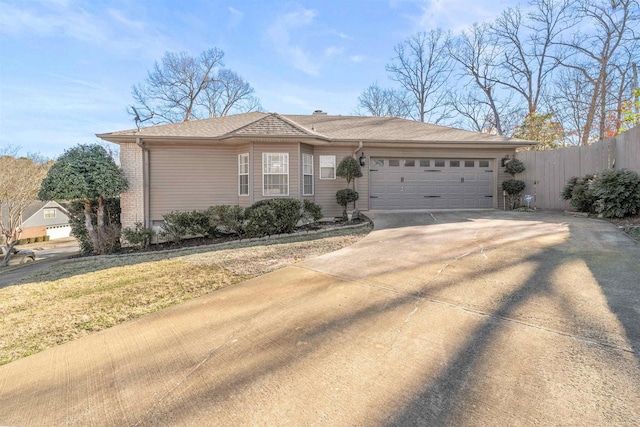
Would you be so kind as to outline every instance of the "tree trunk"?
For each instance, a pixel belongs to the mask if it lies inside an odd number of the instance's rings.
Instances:
[[[94,251],[98,246],[98,241],[97,234],[93,226],[91,218],[91,203],[90,199],[84,199],[84,207],[85,225],[88,234],[93,246]]]
[[[104,226],[104,200],[102,196],[98,197],[97,218],[97,222],[98,230],[102,229]]]

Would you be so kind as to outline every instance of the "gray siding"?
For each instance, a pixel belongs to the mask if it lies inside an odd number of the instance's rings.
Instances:
[[[352,155],[357,146],[349,147],[331,146],[333,147],[316,147],[314,155],[314,171],[317,171],[314,178],[315,184],[315,202],[320,205],[324,216],[327,217],[342,216],[342,207],[336,202],[336,191],[347,188],[347,184],[345,178],[336,177],[336,179],[320,179],[320,174],[319,159],[321,155],[336,155],[336,167],[344,157]],[[363,177],[356,179],[356,189],[360,196],[360,200],[355,204],[358,209],[364,210],[368,209],[368,180],[363,169]]]
[[[186,147],[173,147],[151,148],[150,153],[150,212],[151,220],[162,220],[162,215],[175,210],[184,211],[205,209],[216,204],[238,204],[237,175],[237,147],[208,147],[188,146]]]
[[[44,226],[52,226],[67,225],[69,222],[69,216],[58,207],[54,206],[44,206],[29,218],[24,218],[24,221],[21,226],[22,228],[26,228]],[[55,209],[56,213],[56,218],[44,218],[44,209]]]

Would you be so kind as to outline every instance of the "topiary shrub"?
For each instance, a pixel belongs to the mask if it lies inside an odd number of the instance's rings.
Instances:
[[[347,207],[348,203],[357,201],[359,198],[359,194],[354,190],[348,188],[340,190],[336,193],[336,199],[337,203],[343,207],[343,218],[346,219],[347,217]]]
[[[315,225],[322,217],[322,211],[321,207],[317,204],[309,200],[305,199],[303,201],[303,208],[302,217],[307,221]]]
[[[582,178],[573,177],[568,181],[563,190],[562,194],[563,200],[569,200],[573,208],[578,212],[595,213],[595,206],[596,198],[592,190],[592,186],[595,175],[589,174]]]
[[[512,176],[512,179],[504,181],[502,185],[503,190],[507,193],[510,207],[512,209],[516,209],[519,205],[519,196],[526,186],[524,181],[513,179],[517,173],[521,173],[525,171],[525,167],[522,161],[514,158],[505,164],[505,171]]]
[[[516,174],[524,172],[526,170],[524,164],[520,159],[514,158],[507,162],[505,166],[505,172],[509,174],[514,178]]]
[[[503,182],[502,185],[502,189],[508,194],[509,205],[511,209],[516,209],[519,204],[519,194],[523,191],[526,186],[525,182],[520,180],[511,179]]]
[[[149,247],[156,232],[151,228],[146,228],[142,222],[137,222],[134,224],[134,228],[124,228],[122,231],[122,235],[125,240],[133,247],[137,249],[143,249]]]
[[[607,218],[621,218],[628,215],[634,215],[640,211],[640,176],[636,172],[624,169],[618,170],[606,170],[594,178],[592,192],[596,200],[595,205],[595,209],[596,213]]]

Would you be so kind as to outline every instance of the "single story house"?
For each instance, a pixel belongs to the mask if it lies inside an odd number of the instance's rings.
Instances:
[[[69,213],[63,206],[54,201],[33,201],[24,211],[20,219],[20,227],[22,230],[20,237],[22,239],[47,236],[51,239],[55,239],[70,236],[71,230],[69,222]],[[7,209],[3,209],[3,222],[8,224],[8,213]]]
[[[310,115],[286,115],[256,112],[100,134],[99,138],[120,145],[120,164],[131,187],[121,198],[123,227],[132,226],[136,221],[155,227],[162,223],[162,215],[175,210],[186,211],[222,204],[248,206],[261,199],[283,197],[312,200],[321,206],[325,218],[342,214],[334,194],[346,186],[346,180],[336,176],[336,167],[345,156],[355,156],[363,165],[363,176],[354,184],[361,197],[356,206],[361,210],[484,208],[503,208],[502,181],[511,177],[504,172],[503,160],[514,156],[516,148],[536,143],[391,117],[336,116],[317,111]]]

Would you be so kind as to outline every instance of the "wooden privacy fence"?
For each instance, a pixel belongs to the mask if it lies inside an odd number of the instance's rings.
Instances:
[[[562,199],[561,192],[570,178],[574,176],[581,177],[587,174],[596,174],[608,169],[629,169],[640,173],[640,127],[636,127],[613,138],[609,138],[587,146],[571,147],[547,151],[525,151],[516,153],[516,157],[522,161],[527,169],[515,177],[526,182],[525,194],[535,195],[535,204],[537,208],[548,209],[570,209],[570,203]]]

